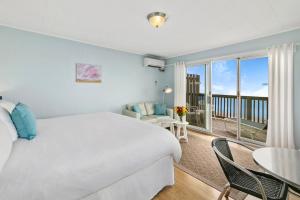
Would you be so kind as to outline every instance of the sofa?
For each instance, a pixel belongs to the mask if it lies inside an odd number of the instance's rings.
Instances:
[[[149,102],[141,102],[139,103],[127,104],[123,107],[122,112],[122,114],[131,117],[136,118],[136,119],[152,123],[156,123],[158,120],[163,119],[173,119],[173,109],[169,108],[166,108],[166,112],[164,114],[156,115],[155,112],[155,107],[157,103]],[[138,112],[134,111],[134,106],[138,106],[140,110],[140,112]]]

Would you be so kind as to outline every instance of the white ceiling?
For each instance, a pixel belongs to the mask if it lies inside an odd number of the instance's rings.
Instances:
[[[170,57],[222,46],[294,29],[300,27],[300,0],[29,0],[28,0],[0,0],[0,24],[40,33],[51,35],[101,46],[141,54],[151,54]],[[151,28],[146,19],[146,15],[154,11],[162,11],[168,13],[169,19],[165,25],[159,29]]]

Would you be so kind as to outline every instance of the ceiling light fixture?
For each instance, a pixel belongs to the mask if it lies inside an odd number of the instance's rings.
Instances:
[[[149,14],[148,13],[147,18],[149,22],[154,28],[158,28],[162,26],[167,20],[166,14],[162,12],[153,12]]]

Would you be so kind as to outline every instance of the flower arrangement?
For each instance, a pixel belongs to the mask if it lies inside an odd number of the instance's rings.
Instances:
[[[182,117],[186,115],[188,111],[187,107],[183,106],[176,106],[174,109],[176,114],[180,117],[180,121],[182,121]]]

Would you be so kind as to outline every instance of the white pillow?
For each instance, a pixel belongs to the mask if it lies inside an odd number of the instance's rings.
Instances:
[[[10,155],[12,147],[12,142],[10,134],[8,129],[6,125],[1,121],[0,122],[0,157],[0,172],[1,172]]]
[[[1,100],[3,101],[0,101],[0,106],[5,109],[11,114],[12,112],[16,106],[15,104],[11,102],[5,101]]]
[[[145,103],[146,111],[147,111],[147,115],[153,115],[154,113],[154,104],[152,103]]]
[[[146,112],[145,104],[143,103],[139,103],[138,105],[141,111],[142,116],[143,115],[147,115],[147,110]]]
[[[6,126],[11,137],[12,141],[16,141],[18,137],[18,135],[15,127],[11,119],[10,114],[6,110],[1,107],[0,108],[0,122],[1,122]]]

